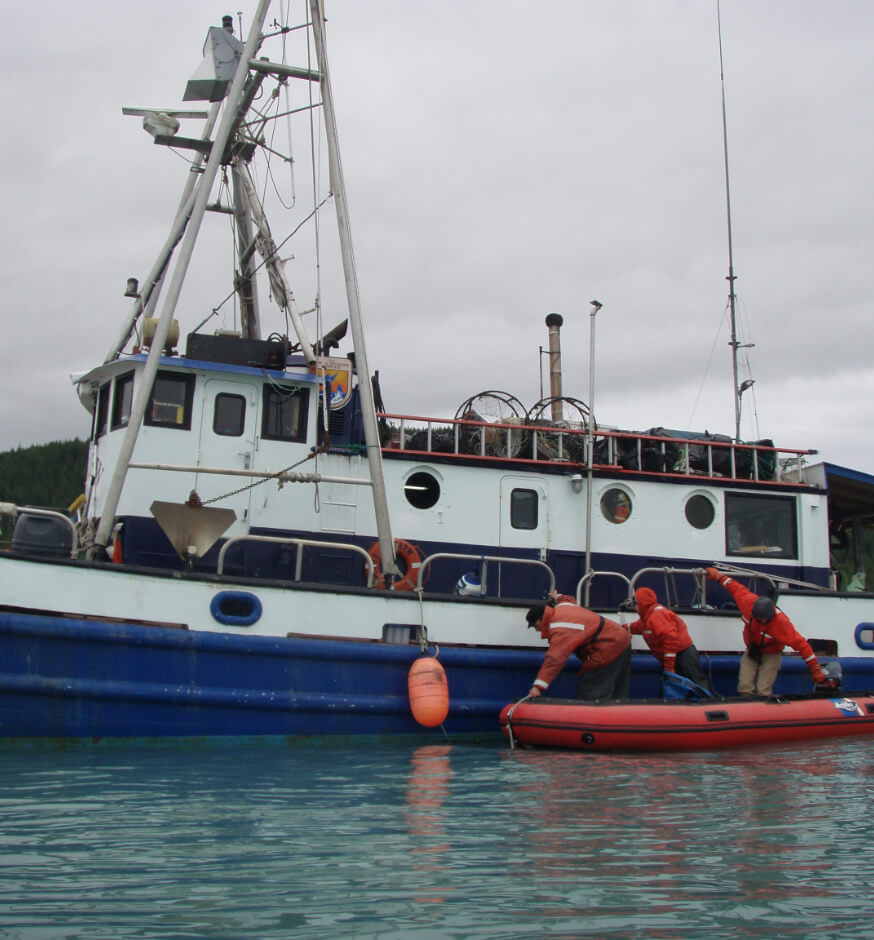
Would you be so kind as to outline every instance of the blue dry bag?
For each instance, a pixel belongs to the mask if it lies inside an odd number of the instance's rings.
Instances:
[[[671,672],[665,671],[662,676],[661,691],[663,699],[681,699],[696,701],[713,697],[711,692],[687,678]]]

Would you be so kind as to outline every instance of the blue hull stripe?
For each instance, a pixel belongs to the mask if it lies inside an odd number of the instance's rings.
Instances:
[[[0,737],[101,737],[235,735],[371,735],[428,733],[413,720],[406,695],[409,665],[422,654],[418,646],[300,637],[282,638],[192,631],[0,612]],[[498,716],[503,705],[525,695],[542,661],[542,650],[441,647],[439,657],[447,673],[451,707],[443,728],[450,734],[498,733]],[[632,687],[633,697],[658,697],[660,670],[652,655],[635,654]],[[738,657],[717,656],[706,659],[718,692],[734,695]],[[809,692],[810,680],[804,664],[787,657],[780,675],[780,692]],[[844,660],[845,690],[874,686],[874,660]],[[579,664],[574,658],[549,690],[551,697],[574,697]]]

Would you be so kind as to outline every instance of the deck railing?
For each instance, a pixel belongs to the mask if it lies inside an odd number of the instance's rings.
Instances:
[[[679,437],[668,434],[596,428],[591,437],[592,469],[670,476],[707,477],[799,485],[805,456],[815,455],[817,451],[773,447],[771,442],[736,442],[724,436]],[[528,423],[517,421],[495,422],[461,419],[432,419],[421,416],[381,413],[390,438],[383,446],[388,453],[403,451],[432,455],[449,454],[461,457],[541,464],[565,463],[580,468],[589,465],[589,431],[584,427],[572,427],[548,422]],[[793,479],[786,477],[791,470]]]
[[[220,549],[217,562],[217,575],[223,575],[226,555],[233,546],[242,543],[276,544],[296,547],[296,562],[293,580],[299,582],[302,578],[303,550],[307,548],[328,549],[353,552],[361,556],[366,574],[366,587],[372,587],[376,570],[374,561],[366,550],[354,543],[336,542],[290,537],[281,537],[246,534],[227,539]]]
[[[487,570],[489,563],[495,563],[499,566],[527,566],[541,569],[546,575],[548,583],[545,593],[547,595],[555,589],[556,585],[554,572],[548,564],[540,560],[507,556],[501,556],[470,554],[450,552],[438,552],[427,556],[422,562],[418,572],[416,588],[419,592],[423,591],[427,570],[434,562],[448,560],[452,561],[461,560],[475,562],[478,572],[482,592],[481,596],[488,596]],[[498,577],[499,584],[497,594],[492,596],[501,597],[500,588],[500,577]]]

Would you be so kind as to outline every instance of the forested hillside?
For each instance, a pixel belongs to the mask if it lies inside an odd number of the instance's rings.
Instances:
[[[72,440],[28,447],[0,453],[0,502],[10,502],[20,506],[29,505],[50,508],[66,509],[84,490],[88,445],[86,441]],[[12,522],[8,517],[0,516],[0,539],[7,539],[11,536]]]

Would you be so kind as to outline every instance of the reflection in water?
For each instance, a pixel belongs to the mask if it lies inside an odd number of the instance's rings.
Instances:
[[[0,752],[0,935],[22,940],[75,937],[150,938],[162,937],[393,938],[669,938],[834,936],[869,940],[873,908],[867,862],[874,844],[874,822],[869,811],[874,751],[870,742],[850,741],[744,752],[641,756],[542,752],[456,744],[261,747],[243,743],[214,751],[169,743],[159,749]]]
[[[446,872],[447,854],[452,848],[446,838],[443,816],[445,812],[444,805],[449,795],[449,784],[453,774],[450,762],[451,745],[427,745],[414,749],[411,758],[411,769],[406,792],[406,808],[405,817],[411,841],[411,850],[414,860],[412,868],[423,875],[423,884],[432,884],[435,873]],[[419,896],[415,899],[422,903],[440,903],[446,900],[445,894],[448,886],[443,882],[440,896]]]
[[[855,903],[846,896],[848,865],[843,864],[836,819],[850,814],[861,793],[845,793],[841,776],[855,771],[836,754],[868,755],[863,742],[860,750],[845,744],[710,754],[639,756],[516,751],[510,759],[537,772],[524,786],[533,801],[532,861],[538,877],[554,888],[563,883],[562,903],[549,908],[550,919],[584,915],[591,927],[599,923],[607,936],[618,916],[646,921],[648,937],[688,935],[690,921],[704,936],[707,922],[717,931],[731,924],[742,936],[767,936],[769,930],[807,936],[807,916],[817,909],[831,913],[839,905],[849,925],[858,923],[859,907],[874,909],[855,892]],[[859,848],[868,856],[874,827],[867,819]],[[600,886],[583,897],[572,885]],[[847,926],[848,936],[864,936],[861,927]],[[859,769],[871,774],[867,757]]]

